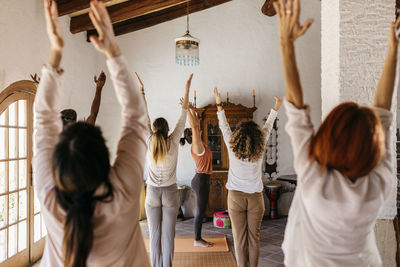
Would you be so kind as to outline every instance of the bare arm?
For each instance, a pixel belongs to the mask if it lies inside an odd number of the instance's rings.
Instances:
[[[174,142],[178,143],[182,134],[183,133],[186,121],[188,105],[189,101],[189,93],[191,84],[191,80],[192,80],[193,75],[192,73],[186,83],[185,90],[185,94],[183,100],[181,98],[181,105],[182,107],[181,114],[175,127],[173,131],[170,136],[173,141]]]
[[[286,99],[298,108],[302,108],[304,106],[303,99],[303,95],[300,78],[297,66],[294,45],[294,41],[299,37],[303,35],[311,25],[313,21],[312,19],[308,19],[302,27],[299,23],[300,5],[300,0],[287,0],[287,6],[284,1],[280,0],[280,4],[276,1],[273,3],[278,16],[280,39],[280,43],[284,77],[286,88]],[[293,6],[293,1],[294,1],[294,9]]]
[[[374,106],[385,109],[390,110],[391,106],[395,80],[398,48],[398,38],[396,35],[396,29],[398,29],[400,25],[400,16],[395,23],[394,21],[391,25],[388,52],[382,73],[375,93],[374,100]]]
[[[95,124],[99,110],[101,101],[101,97],[102,89],[104,86],[106,80],[106,76],[103,71],[100,74],[98,80],[96,76],[94,76],[94,81],[96,85],[96,91],[95,96],[92,102],[91,108],[91,112],[89,116],[86,120],[86,122],[92,125],[96,125]]]
[[[146,109],[147,121],[147,125],[150,135],[154,134],[153,133],[151,125],[151,122],[149,114],[148,109],[147,101],[145,96],[144,85],[142,81],[136,71],[135,74],[135,75],[139,84],[140,90],[142,94],[145,104]]]
[[[193,76],[193,72],[189,77],[189,78],[186,83],[185,90],[185,95],[183,100],[182,107],[184,109],[188,109],[189,98],[189,94],[191,83],[192,78]]]
[[[201,139],[200,122],[197,115],[196,111],[195,111],[193,106],[189,105],[188,118],[192,131],[192,149],[193,153],[198,154],[199,154],[203,153],[204,149],[204,147],[203,143]]]

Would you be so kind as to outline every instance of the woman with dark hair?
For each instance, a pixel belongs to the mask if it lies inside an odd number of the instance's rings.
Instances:
[[[191,146],[191,154],[195,162],[196,168],[196,173],[192,180],[191,185],[195,193],[196,201],[196,207],[194,223],[194,246],[203,247],[211,247],[213,244],[202,239],[201,233],[203,220],[208,201],[210,183],[209,185],[210,176],[212,173],[212,151],[202,142],[201,135],[200,121],[194,108],[190,103],[188,117],[191,128],[184,129],[184,139],[183,137],[180,144],[184,145],[186,140]]]
[[[179,193],[178,193],[176,172],[178,156],[178,145],[185,126],[188,106],[189,91],[193,74],[191,74],[186,84],[184,97],[181,101],[181,114],[173,131],[169,136],[169,128],[167,120],[163,118],[157,118],[153,123],[153,129],[151,129],[149,115],[147,114],[149,129],[152,133],[148,138],[148,155],[147,153],[148,170],[147,187],[145,205],[147,219],[149,227],[150,247],[150,256],[152,267],[168,267],[172,266],[174,251],[175,228],[179,205]],[[136,75],[144,98],[144,86],[138,75]],[[162,250],[161,247],[161,238],[162,240]]]
[[[254,267],[258,266],[258,262],[260,245],[260,228],[265,209],[263,195],[262,168],[262,161],[266,144],[271,132],[275,120],[282,101],[283,100],[275,96],[275,106],[271,111],[265,124],[262,129],[252,120],[239,123],[233,133],[228,123],[222,106],[220,93],[215,87],[214,94],[216,99],[217,113],[220,128],[228,151],[229,159],[229,165],[228,180],[226,186],[228,190],[228,209],[231,220],[235,251],[236,260],[238,267]]]
[[[33,165],[35,181],[35,189],[41,205],[42,213],[47,229],[45,250],[41,262],[41,266],[64,266],[68,267],[85,266],[150,266],[138,221],[139,211],[139,201],[146,150],[146,139],[147,134],[145,105],[127,69],[127,65],[116,43],[110,19],[103,3],[96,0],[91,1],[90,17],[98,32],[98,37],[91,36],[91,40],[97,49],[108,57],[107,63],[116,92],[117,97],[122,107],[122,131],[114,165],[110,166],[109,153],[100,129],[85,122],[72,123],[63,130],[60,116],[61,70],[60,65],[64,44],[58,19],[56,1],[44,0],[47,30],[51,48],[48,64],[43,67],[41,81],[38,87],[35,100],[34,127],[35,132]]]
[[[352,102],[343,103],[334,108],[325,119],[315,134],[309,115],[310,109],[303,101],[303,94],[295,56],[294,41],[305,33],[314,20],[308,19],[303,26],[299,24],[300,6],[299,0],[288,0],[286,4],[282,1],[273,3],[278,15],[281,51],[286,89],[286,99],[285,103],[288,119],[286,129],[291,139],[294,156],[294,165],[297,175],[297,187],[290,209],[282,247],[285,255],[284,266],[383,266],[375,240],[374,227],[378,214],[394,186],[393,175],[393,156],[390,144],[390,127],[392,120],[391,105],[395,81],[398,43],[396,32],[400,24],[400,19],[391,24],[388,53],[381,77],[376,90],[372,107],[361,106]]]

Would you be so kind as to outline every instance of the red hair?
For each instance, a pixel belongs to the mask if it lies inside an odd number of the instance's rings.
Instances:
[[[344,175],[353,180],[366,175],[377,166],[385,152],[384,139],[385,139],[381,123],[379,118],[371,108],[361,106],[352,102],[347,102],[339,105],[330,112],[321,125],[312,140],[310,146],[309,154],[310,158],[315,158],[322,168],[322,170],[336,169]]]

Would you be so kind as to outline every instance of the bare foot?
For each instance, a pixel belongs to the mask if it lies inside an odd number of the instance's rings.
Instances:
[[[194,246],[197,247],[204,247],[202,248],[212,247],[213,245],[213,243],[205,241],[206,240],[201,239],[199,240],[194,240]]]

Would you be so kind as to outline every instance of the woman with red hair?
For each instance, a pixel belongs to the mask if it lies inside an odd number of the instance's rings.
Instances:
[[[393,157],[390,147],[390,126],[392,121],[391,104],[393,95],[398,44],[396,32],[400,24],[400,20],[391,24],[388,53],[381,77],[375,93],[373,107],[364,107],[352,102],[342,103],[332,110],[315,133],[310,119],[308,106],[304,105],[302,89],[295,56],[294,41],[305,33],[314,20],[308,19],[303,26],[299,24],[300,0],[273,2],[278,15],[281,52],[282,56],[284,77],[286,85],[286,99],[285,103],[288,119],[286,130],[290,136],[294,153],[294,165],[298,178],[298,184],[290,210],[282,247],[285,255],[284,264],[290,266],[382,266],[382,262],[377,248],[373,229],[379,212],[393,187]]]

